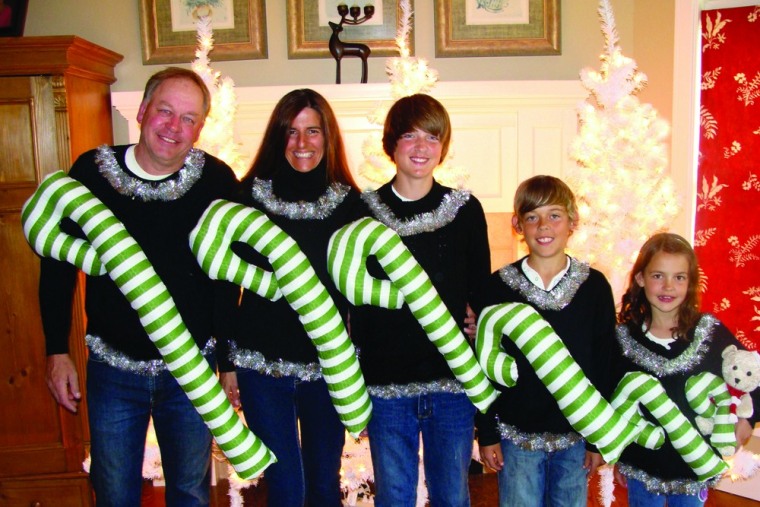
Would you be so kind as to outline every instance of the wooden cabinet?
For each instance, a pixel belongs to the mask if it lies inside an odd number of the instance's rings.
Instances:
[[[45,380],[46,356],[38,303],[39,260],[25,241],[20,222],[21,207],[45,176],[60,169],[67,170],[80,154],[103,143],[112,143],[110,84],[115,81],[114,68],[123,56],[73,36],[0,38],[0,505],[93,505],[87,475],[81,471],[89,440],[86,405],[76,415],[58,407],[48,391]],[[85,325],[82,298],[78,293],[75,303],[73,325],[70,340],[71,353],[80,371],[80,386],[84,387],[86,350],[83,339]]]

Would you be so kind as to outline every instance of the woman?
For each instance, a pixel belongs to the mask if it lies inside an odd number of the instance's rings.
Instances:
[[[241,405],[249,427],[274,453],[279,461],[265,470],[269,505],[281,507],[310,505],[341,506],[339,473],[344,442],[344,429],[333,406],[317,360],[317,353],[295,312],[284,298],[274,302],[244,290],[233,325],[228,364],[220,363],[222,383],[233,405]],[[290,92],[279,101],[271,116],[258,153],[250,169],[241,182],[241,202],[262,211],[297,242],[338,307],[345,321],[348,305],[332,283],[327,270],[327,244],[334,231],[359,217],[363,208],[357,187],[349,171],[343,143],[335,115],[326,100],[314,90],[302,89]],[[235,247],[238,254],[252,263],[270,269],[265,258],[248,247]]]

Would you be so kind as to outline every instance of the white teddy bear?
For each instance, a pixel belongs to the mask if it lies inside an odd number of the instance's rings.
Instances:
[[[722,375],[728,386],[729,392],[732,396],[732,412],[739,418],[750,418],[753,414],[753,403],[749,393],[760,385],[760,352],[740,350],[732,344],[723,351],[722,356],[724,360],[722,366]],[[735,413],[733,410],[735,403]]]
[[[722,376],[727,385],[731,399],[731,422],[735,422],[740,418],[748,418],[752,416],[754,409],[752,399],[748,394],[760,385],[760,352],[741,350],[730,344],[722,353]],[[705,435],[712,434],[714,420],[698,416],[695,421],[701,433]]]

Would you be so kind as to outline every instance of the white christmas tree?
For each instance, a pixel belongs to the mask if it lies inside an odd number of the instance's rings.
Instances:
[[[402,0],[399,4],[401,22],[395,40],[399,53],[398,57],[387,58],[386,70],[391,86],[391,100],[395,101],[403,97],[419,93],[430,93],[438,79],[437,71],[429,67],[425,59],[410,56],[409,37],[412,27],[413,12],[409,0]],[[359,174],[368,184],[369,188],[375,188],[391,180],[395,173],[395,166],[383,150],[381,133],[371,133],[364,142],[362,149],[364,159],[359,168]],[[435,171],[435,179],[446,186],[462,187],[469,176],[464,169],[453,164],[454,150],[451,146],[446,159]],[[371,123],[382,126],[391,103],[381,103],[368,117]]]
[[[625,288],[625,280],[641,245],[652,234],[666,229],[679,210],[679,200],[672,179],[668,176],[666,140],[669,134],[669,125],[657,116],[657,111],[649,104],[642,104],[635,95],[646,85],[646,76],[637,70],[635,61],[623,55],[618,43],[618,36],[609,0],[601,0],[598,10],[606,48],[601,57],[601,70],[583,69],[580,75],[582,84],[592,94],[579,107],[580,128],[571,148],[571,155],[578,163],[577,169],[565,176],[579,203],[580,227],[572,237],[571,254],[590,263],[606,275],[612,286],[617,302]]]
[[[239,144],[234,141],[234,124],[237,107],[237,99],[234,82],[229,76],[221,77],[220,73],[213,70],[210,66],[209,54],[213,49],[212,8],[220,0],[186,0],[187,8],[195,8],[197,17],[196,22],[198,45],[195,52],[195,59],[192,63],[192,68],[204,81],[211,92],[212,100],[211,110],[196,146],[226,162],[240,178],[247,168],[246,163],[239,150]]]

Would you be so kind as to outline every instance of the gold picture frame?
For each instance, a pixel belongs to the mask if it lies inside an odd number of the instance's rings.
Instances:
[[[475,57],[492,56],[561,55],[560,13],[560,0],[510,0],[516,19],[522,17],[522,21],[510,22],[510,13],[506,13],[503,9],[497,13],[493,10],[506,4],[501,0],[435,0],[436,57]],[[479,16],[477,23],[467,24],[466,17],[470,12]],[[491,16],[499,23],[489,24],[487,17]]]
[[[192,16],[192,12],[179,12],[184,0],[140,0],[139,5],[143,64],[190,63],[195,57],[196,41],[197,32],[188,21]],[[222,61],[256,59],[264,59],[268,57],[265,7],[264,0],[221,0],[229,27],[213,28],[214,47],[209,57],[214,61]],[[186,21],[181,30],[175,30],[173,24],[180,18]]]
[[[287,0],[288,46],[288,59],[332,58],[327,45],[332,32],[328,26],[319,26],[319,2],[315,0]],[[346,41],[359,42],[370,46],[371,56],[398,56],[398,50],[395,39],[403,19],[398,0],[376,0],[372,3],[378,11],[378,4],[382,3],[383,24],[372,26],[360,25],[346,26],[340,38]],[[411,28],[409,38],[409,46],[410,54],[414,55],[414,32]],[[413,7],[413,0],[410,0],[410,7]],[[336,22],[340,19],[336,14]],[[332,3],[326,0],[325,4]]]

